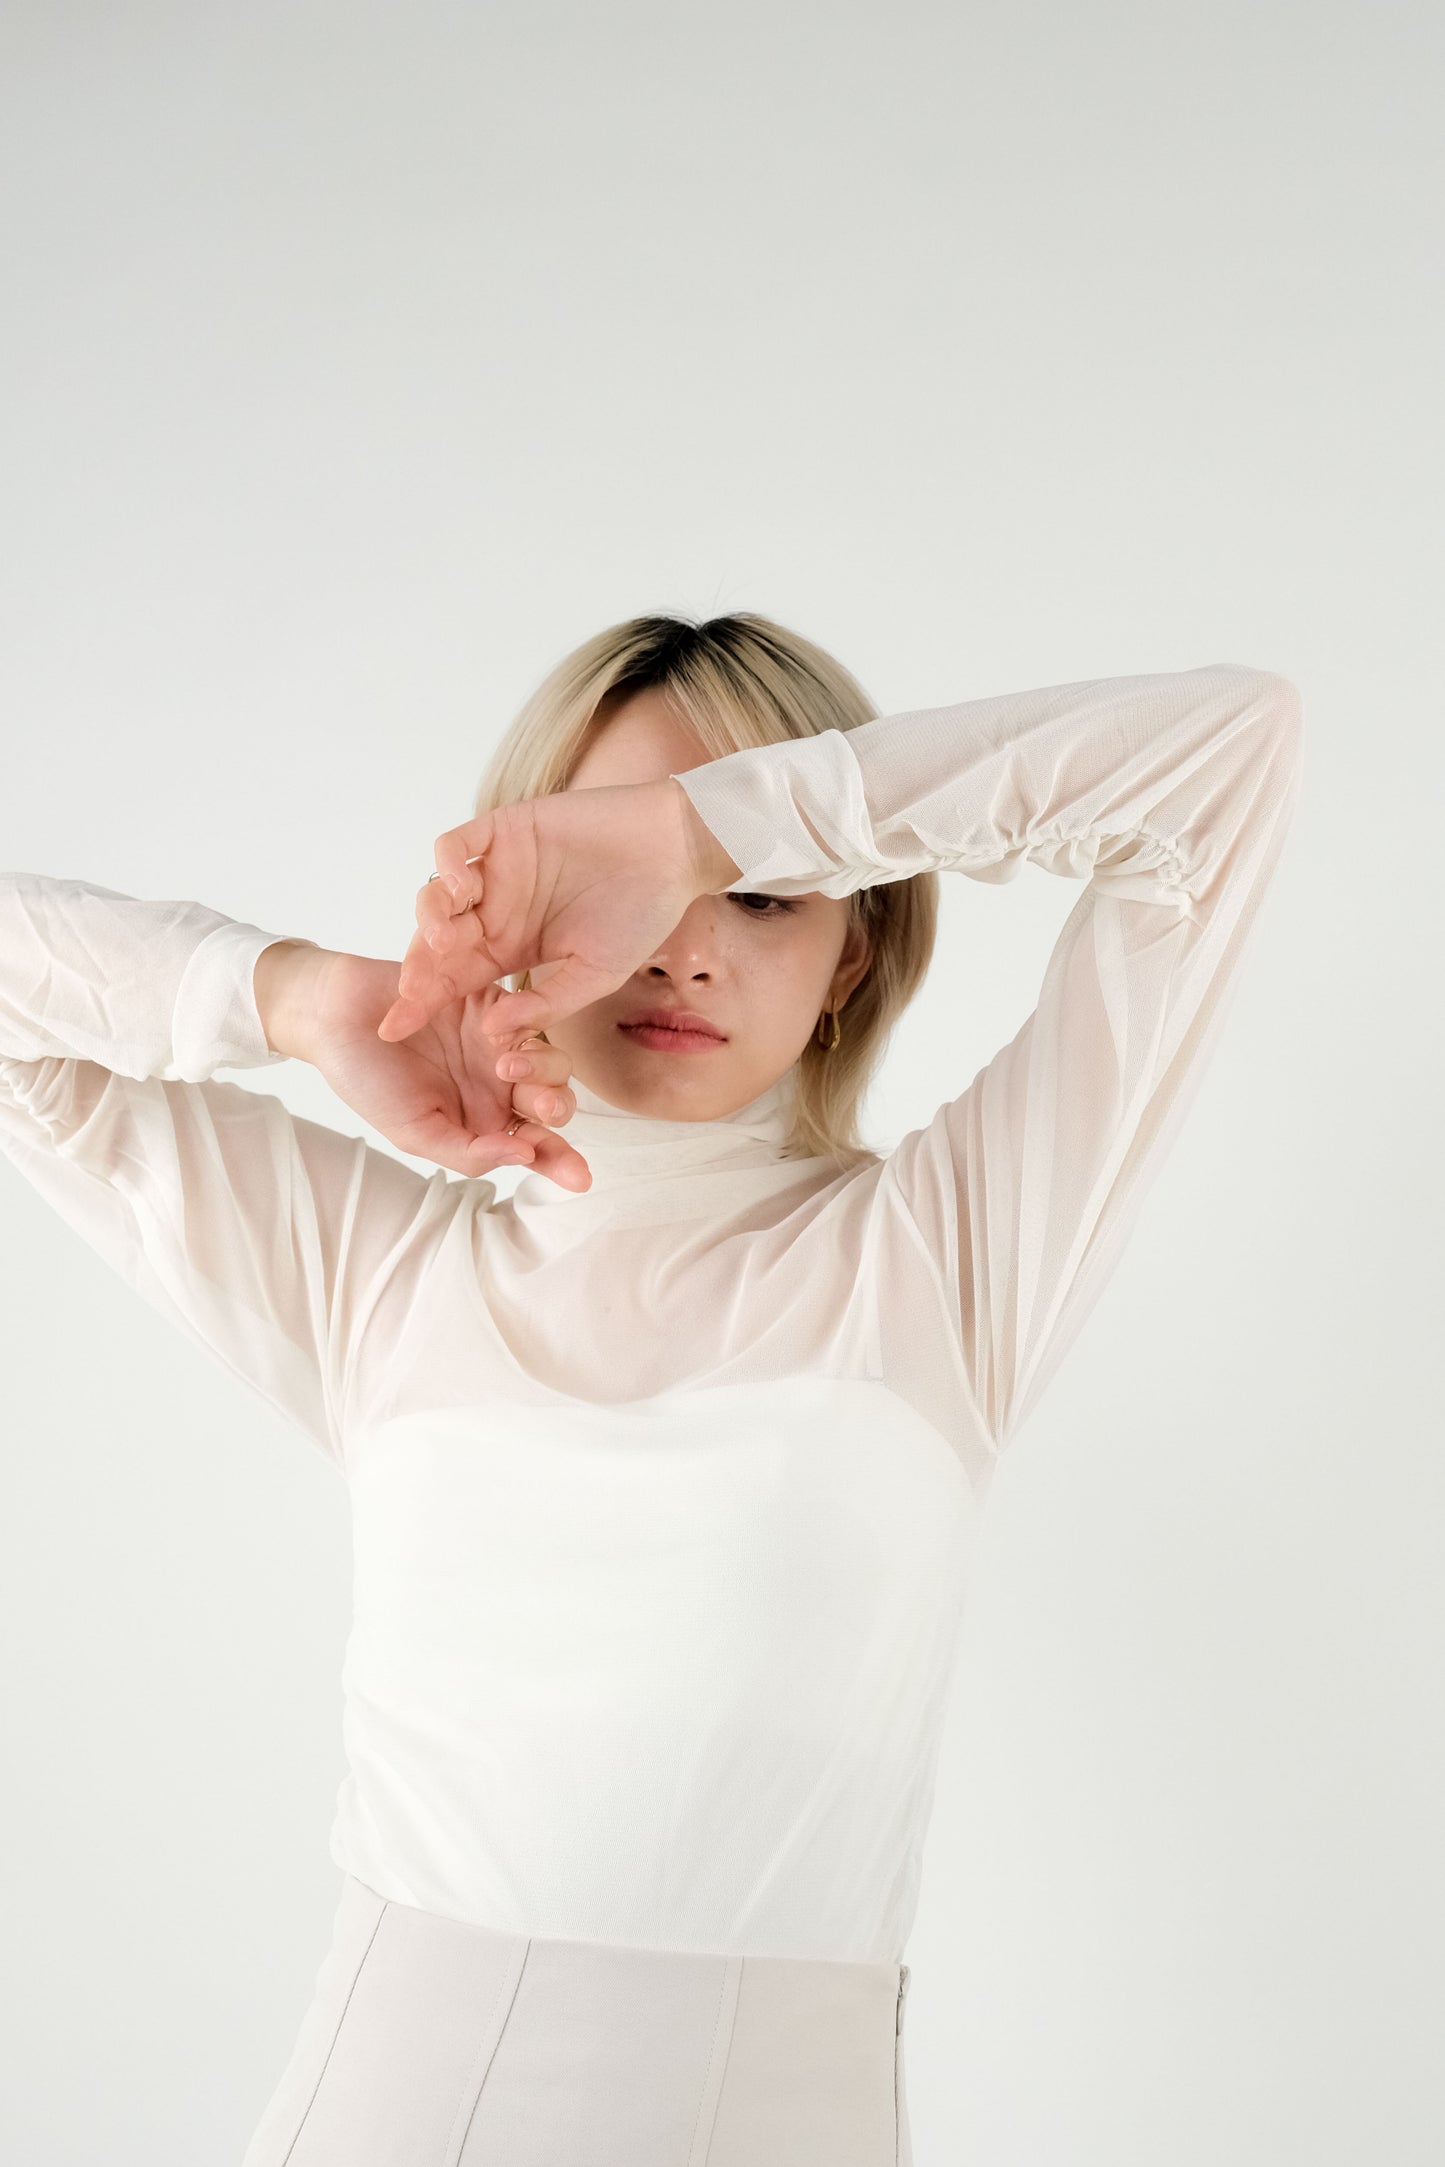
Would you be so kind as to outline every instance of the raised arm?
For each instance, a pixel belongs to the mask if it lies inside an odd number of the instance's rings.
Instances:
[[[445,1174],[427,1178],[360,1140],[293,1116],[278,1098],[214,1079],[219,1068],[268,1067],[286,1056],[268,1041],[253,991],[257,960],[281,937],[189,901],[146,901],[78,880],[11,872],[0,876],[0,1146],[22,1174],[130,1285],[297,1425],[327,1457],[340,1466],[343,1401],[352,1358],[379,1282],[403,1244],[422,1251],[451,1208]]]
[[[927,1257],[936,1315],[979,1428],[995,1452],[1020,1430],[1098,1297],[1200,1078],[1256,915],[1286,838],[1301,770],[1301,696],[1287,678],[1256,668],[1218,663],[1186,672],[1077,682],[880,718],[856,729],[745,750],[679,775],[699,815],[742,871],[732,890],[836,896],[933,868],[996,883],[1014,878],[1025,861],[1088,884],[1056,939],[1034,1013],[964,1090],[898,1143],[878,1182],[879,1227],[902,1215],[916,1238],[898,1249]],[[920,1323],[905,1271],[883,1283],[883,1344],[900,1364],[918,1345]]]

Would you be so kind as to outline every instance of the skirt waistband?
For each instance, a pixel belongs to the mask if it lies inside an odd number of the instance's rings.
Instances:
[[[815,2167],[911,2167],[903,2086],[902,2035],[909,1966],[655,1949],[513,1935],[444,1918],[388,1899],[348,1875],[327,1952],[291,2059],[242,2167],[420,2167]]]

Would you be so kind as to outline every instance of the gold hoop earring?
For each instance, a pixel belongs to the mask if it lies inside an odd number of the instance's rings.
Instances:
[[[837,1009],[830,1011],[825,1009],[820,1016],[816,1035],[819,1043],[829,1051],[836,1049],[841,1039],[841,1030]],[[831,1040],[826,1036],[824,1027],[831,1016],[832,1033]]]

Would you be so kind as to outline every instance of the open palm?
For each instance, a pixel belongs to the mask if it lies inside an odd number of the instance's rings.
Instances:
[[[541,1120],[526,1118],[533,1098],[558,1089],[552,1080],[532,1087],[505,1084],[496,1076],[497,1043],[481,1026],[499,995],[490,986],[439,1005],[435,1014],[404,1038],[390,1043],[378,1037],[378,1025],[396,1001],[400,967],[394,962],[340,953],[332,954],[317,990],[309,1058],[340,1098],[399,1149],[469,1176],[511,1159],[516,1143],[533,1146],[535,1167],[568,1187],[585,1187],[590,1178],[584,1158]],[[519,1114],[524,1116],[515,1134],[506,1133]]]

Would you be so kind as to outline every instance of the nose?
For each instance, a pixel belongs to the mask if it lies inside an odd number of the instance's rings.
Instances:
[[[709,982],[718,967],[718,915],[713,897],[699,897],[689,908],[670,934],[654,951],[643,968],[648,975],[667,979]]]

